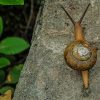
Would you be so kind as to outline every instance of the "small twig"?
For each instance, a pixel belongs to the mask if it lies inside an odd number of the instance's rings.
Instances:
[[[27,25],[25,31],[25,35],[27,33],[31,23],[33,12],[33,6],[34,8],[33,4],[33,0],[31,0],[31,8],[29,17]]]

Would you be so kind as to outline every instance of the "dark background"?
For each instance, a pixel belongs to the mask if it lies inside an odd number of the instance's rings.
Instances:
[[[0,41],[7,37],[11,36],[15,36],[20,37],[24,39],[31,44],[31,40],[34,27],[36,18],[39,8],[41,4],[41,0],[25,0],[25,4],[22,6],[4,6],[0,5],[0,16],[2,16],[4,23],[4,31],[1,37],[0,36]],[[16,60],[13,63],[12,61],[12,66],[17,64],[24,63],[25,60],[28,53],[29,49],[21,53],[13,56],[10,56],[11,60],[12,58]],[[31,16],[31,20],[30,18]],[[29,21],[30,19],[30,23]]]

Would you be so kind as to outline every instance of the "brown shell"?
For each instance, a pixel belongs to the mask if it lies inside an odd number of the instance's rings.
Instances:
[[[91,47],[88,43],[84,42],[82,43],[75,41],[74,41],[68,45],[65,49],[64,56],[66,62],[69,66],[70,67],[73,69],[78,70],[82,70],[80,71],[87,70],[93,67],[96,62],[97,58],[97,50],[93,47]],[[81,60],[80,58],[80,60],[74,57],[73,54],[73,49],[77,44],[81,44],[88,48],[91,52],[91,54],[90,58],[89,58],[85,60]]]

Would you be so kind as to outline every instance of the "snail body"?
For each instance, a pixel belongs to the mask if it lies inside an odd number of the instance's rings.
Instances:
[[[74,21],[65,9],[62,7],[65,12],[68,16],[69,18],[72,22],[74,26],[74,36],[75,40],[69,44],[68,45],[65,49],[64,53],[64,57],[66,62],[69,66],[70,67],[73,69],[80,71],[81,71],[82,75],[82,76],[84,87],[85,88],[87,89],[89,85],[89,69],[93,67],[96,62],[97,58],[97,50],[96,48],[91,46],[89,42],[86,40],[84,35],[82,29],[81,23],[84,16],[90,4],[88,4],[88,5],[82,16],[78,22],[74,22]]]

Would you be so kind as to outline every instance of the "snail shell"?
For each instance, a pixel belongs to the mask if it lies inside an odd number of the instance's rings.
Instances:
[[[64,57],[67,63],[72,69],[79,70],[84,71],[82,70],[87,70],[93,67],[96,62],[97,58],[97,52],[96,48],[90,46],[89,43],[85,42],[72,41],[74,42],[71,43],[65,48]]]

